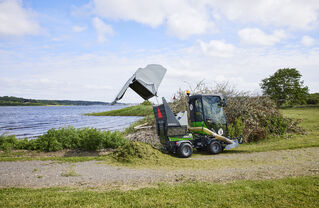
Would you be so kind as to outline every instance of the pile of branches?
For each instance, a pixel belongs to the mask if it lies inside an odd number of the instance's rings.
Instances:
[[[227,119],[228,125],[231,129],[239,119],[241,120],[240,125],[244,125],[238,128],[244,129],[241,133],[247,143],[248,142],[257,141],[265,139],[270,135],[283,135],[287,133],[304,133],[304,130],[298,126],[299,121],[286,118],[280,113],[276,105],[269,97],[263,96],[253,95],[249,92],[241,91],[232,86],[228,82],[218,83],[213,87],[209,87],[203,80],[194,87],[190,86],[188,88],[192,94],[220,94],[227,98],[227,107],[224,108]],[[174,95],[175,99],[171,104],[171,108],[175,112],[188,110],[186,90],[180,89]],[[241,136],[239,135],[231,135],[234,136]]]

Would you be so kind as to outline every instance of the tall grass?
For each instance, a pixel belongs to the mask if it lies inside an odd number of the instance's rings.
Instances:
[[[77,129],[73,127],[69,127],[65,128],[55,129],[51,129],[45,134],[40,136],[36,139],[31,140],[25,139],[20,140],[13,135],[5,136],[7,135],[0,135],[0,149],[5,151],[9,151],[12,149],[41,150],[39,151],[56,151],[64,149],[70,149],[93,150],[98,150],[104,148],[116,148],[120,146],[125,144],[127,141],[121,132],[100,131],[100,130],[93,128],[85,128]]]

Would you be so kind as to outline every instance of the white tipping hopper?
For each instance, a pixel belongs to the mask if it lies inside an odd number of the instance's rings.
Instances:
[[[153,96],[157,96],[157,91],[160,84],[167,70],[163,66],[155,64],[151,64],[149,65],[148,65],[144,68],[139,68],[133,75],[125,84],[116,97],[112,103],[113,104],[114,104],[123,97],[126,91],[129,87],[132,89],[139,95],[144,99],[147,100],[153,97]]]

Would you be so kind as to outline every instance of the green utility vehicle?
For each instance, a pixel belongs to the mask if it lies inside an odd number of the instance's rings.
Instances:
[[[229,138],[228,135],[227,124],[223,108],[226,104],[226,100],[220,95],[194,95],[190,96],[188,91],[188,104],[190,115],[190,121],[189,121],[187,111],[174,114],[165,99],[163,98],[163,104],[159,105],[153,107],[156,120],[156,124],[157,132],[161,142],[166,150],[172,153],[177,153],[182,157],[191,157],[194,147],[198,150],[207,150],[213,154],[217,154],[226,149],[230,149],[238,146],[238,144],[242,142],[242,138]],[[113,104],[122,98],[129,87],[144,99],[147,100],[155,96],[157,97],[157,91],[162,80],[167,70],[159,64],[151,64],[143,68],[139,68],[133,75],[124,85],[112,103]]]
[[[153,108],[156,120],[156,126],[158,135],[162,144],[167,151],[172,153],[176,153],[181,157],[191,157],[194,148],[205,151],[206,150],[212,154],[217,154],[221,152],[225,149],[229,149],[237,147],[239,143],[242,143],[242,138],[234,138],[232,139],[228,137],[227,123],[223,108],[226,104],[226,100],[220,95],[198,95],[188,96],[188,103],[190,118],[189,122],[187,111],[178,113],[175,115],[164,98],[162,98],[164,104],[156,106],[153,106]]]

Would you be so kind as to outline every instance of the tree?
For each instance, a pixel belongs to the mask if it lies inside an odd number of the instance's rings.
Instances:
[[[304,104],[307,98],[308,92],[308,87],[303,85],[304,81],[300,81],[301,75],[297,69],[293,68],[284,68],[279,70],[269,77],[262,80],[261,85],[260,83],[264,95],[267,95],[276,102],[278,107],[284,104],[294,105],[295,104]]]

